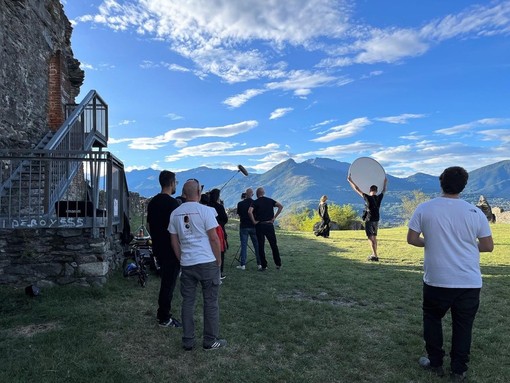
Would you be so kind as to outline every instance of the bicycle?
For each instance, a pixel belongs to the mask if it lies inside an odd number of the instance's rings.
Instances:
[[[160,268],[155,257],[153,255],[150,236],[135,236],[130,245],[130,250],[124,254],[125,258],[123,264],[123,273],[124,277],[138,277],[138,282],[141,287],[145,287],[149,277],[148,268],[152,269],[158,272]]]

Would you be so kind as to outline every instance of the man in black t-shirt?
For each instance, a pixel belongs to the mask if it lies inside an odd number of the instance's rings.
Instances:
[[[149,231],[151,235],[153,252],[160,266],[161,283],[159,292],[157,318],[161,327],[181,327],[180,322],[171,316],[171,305],[173,294],[178,276],[180,271],[180,263],[173,250],[171,244],[171,237],[168,230],[170,215],[180,204],[171,195],[175,193],[177,183],[174,173],[163,169],[159,176],[159,180],[161,187],[161,192],[152,198],[148,205],[147,212],[147,220]]]
[[[272,199],[265,196],[264,188],[260,187],[256,191],[257,199],[252,204],[248,211],[251,220],[255,226],[258,243],[259,255],[261,266],[260,271],[265,271],[267,268],[267,263],[264,246],[265,242],[265,238],[267,238],[271,248],[274,261],[277,269],[281,269],[281,261],[274,226],[274,222],[283,209],[283,205]],[[276,206],[277,212],[273,213]]]
[[[252,195],[253,197],[253,190],[249,187],[244,194],[245,195],[244,199],[237,204],[237,213],[240,218],[240,264],[236,267],[242,270],[245,270],[247,257],[248,237],[250,237],[253,245],[253,249],[256,257],[258,270],[260,270],[262,266],[261,266],[258,248],[258,243],[255,226],[250,217],[248,211],[253,202]]]
[[[372,254],[366,258],[370,261],[379,261],[377,250],[377,241],[378,223],[380,218],[380,214],[379,212],[382,200],[387,188],[387,177],[384,181],[383,191],[377,195],[378,187],[375,185],[370,186],[369,194],[364,193],[354,182],[349,174],[347,179],[350,185],[356,193],[357,193],[365,200],[365,210],[363,214],[363,218],[365,225],[365,230],[372,252]]]

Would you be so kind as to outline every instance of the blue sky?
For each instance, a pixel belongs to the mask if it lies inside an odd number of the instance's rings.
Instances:
[[[180,171],[201,166],[235,169],[240,163],[251,172],[261,173],[290,158],[299,162],[319,156],[350,163],[360,156],[369,156],[379,161],[390,175],[402,177],[419,172],[437,175],[447,166],[460,165],[470,171],[510,157],[510,1],[371,0],[62,0],[65,12],[73,24],[72,47],[85,72],[85,81],[77,102],[92,89],[96,89],[109,105],[110,139],[108,149],[123,161],[128,170],[150,168]]]

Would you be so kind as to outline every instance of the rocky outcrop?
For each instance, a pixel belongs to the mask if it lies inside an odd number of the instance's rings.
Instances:
[[[59,60],[61,72],[57,74],[62,88],[62,95],[59,107],[63,108],[65,103],[73,103],[79,92],[84,79],[84,73],[80,68],[80,63],[74,58],[70,41],[72,28],[59,0],[0,0],[0,149],[13,148],[33,148],[48,130],[50,61]]]

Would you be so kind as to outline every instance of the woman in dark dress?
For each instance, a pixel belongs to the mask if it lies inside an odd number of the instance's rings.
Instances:
[[[318,207],[318,211],[320,218],[321,216],[321,221],[318,232],[317,233],[318,236],[323,236],[324,238],[328,238],[329,236],[330,228],[329,223],[330,225],[330,218],[328,212],[328,207],[326,202],[328,198],[325,194],[320,198],[320,202]]]

